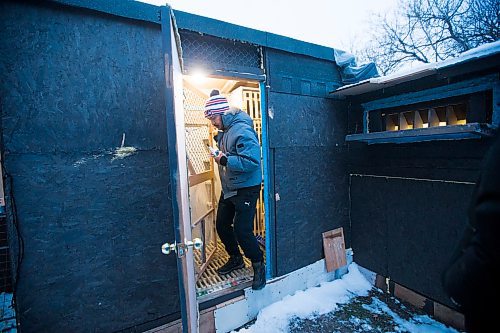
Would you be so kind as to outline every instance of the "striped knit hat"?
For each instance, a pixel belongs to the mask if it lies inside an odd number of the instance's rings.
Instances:
[[[216,115],[221,115],[225,113],[225,112],[229,110],[229,104],[227,100],[224,96],[220,95],[218,91],[214,90],[216,91],[212,91],[211,96],[212,97],[208,98],[205,104],[205,110],[204,114],[206,118],[209,118]]]

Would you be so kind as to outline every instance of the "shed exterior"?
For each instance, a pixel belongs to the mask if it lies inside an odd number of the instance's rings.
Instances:
[[[0,4],[0,95],[2,147],[10,246],[20,327],[25,332],[141,332],[179,319],[184,301],[176,257],[161,255],[161,244],[173,241],[178,234],[177,204],[172,186],[178,181],[171,157],[176,155],[172,131],[173,96],[169,78],[172,64],[165,58],[163,8],[132,1],[103,1],[60,0],[43,2],[7,1]],[[397,283],[434,301],[452,307],[440,288],[440,274],[467,220],[467,207],[489,143],[489,133],[499,125],[498,52],[424,73],[418,72],[398,78],[389,85],[377,85],[370,81],[343,87],[340,69],[335,63],[333,49],[173,10],[185,75],[202,66],[213,76],[246,78],[259,82],[266,107],[262,115],[266,130],[265,146],[267,243],[268,276],[277,278],[323,259],[322,233],[343,226],[347,248],[352,248],[356,263],[390,280],[389,290]],[[466,95],[471,106],[492,112],[469,112],[473,126],[418,132],[369,133],[375,123],[367,118],[368,112],[402,111],[410,105],[425,106]],[[244,293],[239,291],[227,297],[200,304],[200,311]],[[120,155],[120,146],[135,148],[131,154]]]
[[[468,52],[460,57],[401,74],[372,79],[336,90],[333,95],[346,98],[349,105],[349,129],[346,138],[349,148],[348,161],[351,236],[351,244],[355,262],[391,280],[387,288],[394,292],[395,284],[412,290],[428,299],[427,310],[433,315],[436,308],[434,302],[455,308],[442,289],[441,275],[461,237],[468,219],[472,195],[482,167],[482,161],[491,143],[492,134],[499,128],[499,87],[500,43],[496,42]],[[452,125],[394,131],[382,131],[379,115],[416,110],[430,110],[445,105],[465,107],[467,124],[456,126]]]
[[[3,80],[0,89],[2,117],[2,158],[7,176],[11,255],[15,264],[21,254],[23,259],[16,276],[17,309],[22,331],[30,332],[143,331],[180,318],[181,301],[175,256],[163,256],[159,248],[164,242],[173,240],[176,229],[171,184],[173,175],[169,166],[168,119],[171,102],[165,92],[165,74],[160,8],[132,1],[73,1],[9,2],[1,3],[1,45],[0,66]],[[181,12],[173,12],[184,50],[183,59],[186,73],[201,61],[216,75],[248,77],[261,81],[265,87],[267,113],[269,186],[266,192],[270,201],[269,220],[271,276],[280,276],[323,258],[321,233],[339,227],[348,228],[346,154],[347,113],[345,103],[329,96],[329,91],[342,85],[339,70],[334,61],[332,49]],[[190,41],[197,45],[220,45],[224,51],[205,59],[199,57],[201,52],[189,47]],[[223,57],[227,50],[246,50],[250,58]],[[124,156],[116,149],[122,145],[136,149],[133,154]]]

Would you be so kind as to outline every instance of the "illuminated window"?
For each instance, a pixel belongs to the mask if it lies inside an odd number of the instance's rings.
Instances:
[[[452,90],[449,85],[445,91],[441,87],[399,95],[391,95],[384,98],[372,100],[367,98],[358,106],[364,111],[361,118],[355,118],[355,127],[351,128],[356,132],[346,136],[346,141],[355,142],[365,142],[369,144],[390,143],[406,143],[439,140],[462,139],[470,139],[493,135],[495,128],[500,125],[500,116],[494,107],[493,89],[486,87],[485,89],[464,94],[462,90],[456,91]],[[454,88],[464,88],[457,83]],[[362,122],[362,127],[358,125]]]
[[[457,102],[453,103],[411,110],[404,110],[396,112],[370,112],[370,132],[389,131],[398,131],[437,127],[463,125],[467,124],[467,102]],[[381,117],[382,126],[376,126],[376,118]]]

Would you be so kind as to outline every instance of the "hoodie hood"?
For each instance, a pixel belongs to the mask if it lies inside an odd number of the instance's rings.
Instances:
[[[249,115],[241,110],[237,108],[231,107],[228,112],[223,115],[222,116],[223,129],[226,131],[230,128],[235,124],[241,122],[245,123],[253,128],[253,122]]]
[[[261,154],[261,150],[257,134],[253,127],[253,122],[250,116],[245,112],[236,108],[232,108],[221,116],[223,131],[216,136],[217,145],[222,152],[226,154],[227,160],[225,165],[218,165],[222,190],[225,199],[229,198],[237,194],[237,190],[242,188],[254,186],[262,184]]]

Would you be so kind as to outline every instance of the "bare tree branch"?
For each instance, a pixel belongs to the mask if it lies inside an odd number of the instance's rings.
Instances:
[[[500,0],[399,0],[399,11],[393,16],[377,16],[372,31],[372,42],[358,50],[351,50],[351,53],[356,54],[365,61],[372,61],[376,63],[379,70],[384,75],[395,71],[408,63],[418,62],[425,63],[447,59],[482,44],[496,41],[500,39]]]

